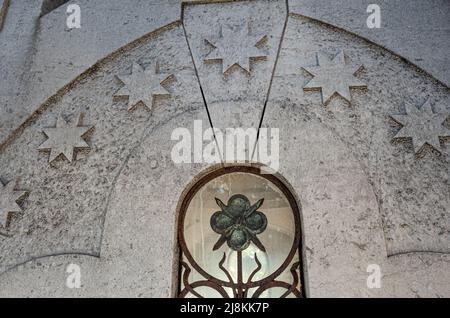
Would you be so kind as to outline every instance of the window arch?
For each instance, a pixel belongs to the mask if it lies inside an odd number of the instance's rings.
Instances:
[[[189,189],[181,204],[179,219],[178,238],[180,250],[179,297],[199,297],[252,298],[304,297],[301,245],[300,212],[296,200],[285,184],[273,174],[261,174],[259,167],[247,166],[229,166],[207,173]]]

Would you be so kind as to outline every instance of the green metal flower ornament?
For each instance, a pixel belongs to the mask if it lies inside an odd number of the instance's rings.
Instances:
[[[213,214],[210,221],[211,227],[213,231],[222,235],[212,249],[217,250],[226,242],[229,247],[235,251],[243,251],[253,242],[259,249],[265,252],[265,248],[256,235],[263,232],[267,226],[267,217],[261,212],[256,210],[262,206],[264,199],[261,199],[251,206],[249,200],[245,195],[237,194],[229,198],[227,206],[220,199],[215,198],[216,202],[221,209]]]

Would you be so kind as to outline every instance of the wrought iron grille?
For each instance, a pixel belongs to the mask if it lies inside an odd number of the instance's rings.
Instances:
[[[296,200],[283,182],[273,175],[261,175],[258,167],[239,167],[233,166],[212,172],[204,177],[191,188],[184,199],[181,206],[179,228],[179,242],[182,258],[180,265],[180,286],[179,297],[205,297],[198,290],[202,288],[211,288],[224,298],[232,297],[236,298],[261,297],[263,293],[277,287],[283,291],[279,297],[303,297],[302,269],[300,249],[301,243],[299,212]],[[294,222],[295,234],[292,246],[281,265],[266,276],[260,279],[256,279],[263,266],[256,253],[254,253],[254,268],[245,278],[243,272],[243,253],[249,253],[249,247],[253,245],[270,260],[271,256],[266,250],[265,244],[258,236],[264,232],[270,225],[264,211],[264,197],[252,204],[247,196],[240,194],[235,194],[229,197],[226,204],[216,197],[215,201],[219,210],[211,211],[210,222],[209,226],[217,236],[217,240],[210,252],[214,253],[226,244],[228,253],[224,252],[219,262],[215,266],[225,275],[220,278],[207,272],[195,259],[188,248],[185,238],[184,231],[185,214],[193,196],[208,182],[220,176],[236,172],[242,172],[257,175],[268,180],[277,187],[285,196],[289,202]],[[224,263],[230,261],[232,255],[236,260],[234,276]],[[289,281],[280,279],[283,272],[285,277],[288,270],[291,276]],[[203,278],[195,280],[191,279],[194,271]],[[294,256],[298,256],[298,261],[295,261]]]

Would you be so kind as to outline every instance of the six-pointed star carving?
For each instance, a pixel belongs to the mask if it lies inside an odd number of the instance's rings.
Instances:
[[[113,96],[129,96],[128,105],[128,111],[134,110],[134,109],[140,101],[150,110],[152,109],[154,96],[170,96],[170,92],[161,85],[165,81],[174,75],[170,74],[157,73],[156,63],[146,69],[136,63],[132,63],[132,73],[127,76],[117,76],[125,85]]]
[[[16,202],[25,196],[27,192],[25,191],[18,191],[14,190],[15,182],[9,182],[5,187],[0,180],[0,225],[6,228],[9,213],[20,212],[22,211],[21,207]]]
[[[206,40],[215,47],[205,58],[204,60],[222,60],[223,66],[223,73],[226,73],[232,66],[236,64],[249,73],[250,73],[250,58],[260,58],[268,56],[262,52],[257,46],[267,36],[255,36],[249,35],[248,28],[244,27],[234,30],[225,24],[222,28],[222,37],[216,41]]]
[[[77,123],[72,126],[61,116],[58,117],[56,127],[54,128],[47,128],[43,130],[48,139],[37,149],[42,150],[50,151],[49,163],[53,161],[61,154],[70,162],[73,160],[75,149],[89,149],[90,147],[83,138],[86,133],[93,128],[93,126],[87,127],[82,127],[78,126],[81,116],[80,115]]]
[[[406,115],[391,115],[389,116],[404,127],[394,136],[394,139],[398,139],[411,138],[413,143],[414,150],[416,154],[420,152],[425,144],[427,144],[439,151],[441,150],[439,137],[450,137],[450,130],[446,128],[442,125],[446,119],[450,114],[434,113],[429,100],[427,100],[421,108],[410,105],[406,105]]]
[[[346,64],[344,52],[340,51],[332,60],[321,54],[317,55],[319,66],[304,67],[302,68],[315,77],[304,86],[304,90],[312,90],[321,89],[322,95],[322,102],[326,105],[334,94],[338,94],[349,102],[351,101],[350,88],[365,88],[368,86],[353,75],[362,67],[360,66],[354,66]]]

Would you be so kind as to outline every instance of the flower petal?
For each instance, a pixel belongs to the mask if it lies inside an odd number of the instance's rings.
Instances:
[[[234,224],[233,219],[221,211],[219,211],[214,213],[211,217],[210,221],[211,227],[213,231],[219,234],[225,234],[226,230]]]
[[[230,248],[236,251],[240,251],[244,250],[249,246],[250,242],[248,235],[244,228],[237,228],[232,231],[227,243]]]
[[[247,227],[251,232],[255,234],[259,234],[263,232],[266,229],[267,225],[267,218],[262,212],[256,211],[255,212],[246,218],[245,221]]]
[[[234,195],[229,199],[227,208],[227,212],[234,217],[244,216],[245,212],[250,208],[250,203],[248,199],[248,198],[243,195],[237,194],[238,195]]]

